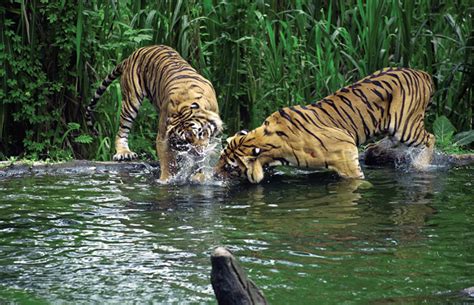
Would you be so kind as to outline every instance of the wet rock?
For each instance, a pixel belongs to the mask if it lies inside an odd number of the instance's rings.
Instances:
[[[472,287],[471,287],[464,289],[461,291],[461,295],[466,296],[472,298],[474,298],[474,286]]]
[[[219,305],[245,305],[268,304],[260,289],[250,280],[247,277],[244,271],[240,266],[232,254],[226,249],[222,247],[218,247],[214,251],[211,256],[212,269],[211,274],[211,281],[214,292]]]

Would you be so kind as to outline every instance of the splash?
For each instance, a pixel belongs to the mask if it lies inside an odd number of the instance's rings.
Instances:
[[[440,153],[435,152],[433,148],[424,147],[422,148],[412,147],[402,143],[394,141],[388,137],[386,137],[377,142],[368,145],[363,158],[366,165],[380,165],[393,164],[396,168],[407,172],[412,171],[428,171],[448,166],[446,158],[440,158]]]
[[[435,155],[433,149],[429,148],[424,148],[406,147],[402,150],[398,151],[394,159],[395,161],[395,166],[397,169],[401,169],[408,172],[413,170],[418,171],[428,171],[436,169],[446,166],[446,164],[442,164],[434,163]]]
[[[167,183],[174,184],[193,184],[214,185],[221,186],[225,185],[225,182],[214,177],[213,167],[217,162],[222,147],[220,138],[216,138],[211,140],[208,146],[198,153],[196,153],[193,147],[190,144],[187,149],[182,151],[178,151],[176,158],[178,161],[178,170],[176,173]]]

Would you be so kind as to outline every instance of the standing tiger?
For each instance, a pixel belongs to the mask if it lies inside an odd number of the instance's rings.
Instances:
[[[159,126],[156,141],[156,148],[161,170],[160,180],[167,181],[176,169],[176,151],[187,149],[190,144],[196,152],[208,145],[210,138],[221,132],[222,128],[222,122],[218,113],[218,104],[213,86],[208,80],[199,74],[171,47],[160,45],[140,48],[134,52],[110,73],[97,90],[86,111],[86,118],[88,126],[93,127],[92,113],[98,101],[112,81],[121,75],[122,103],[119,128],[115,141],[116,154],[112,158],[117,161],[136,159],[137,154],[131,151],[128,145],[128,136],[143,100],[146,97],[154,104],[159,113]]]
[[[431,77],[424,72],[406,68],[385,68],[349,86],[345,87],[318,102],[305,106],[296,106],[284,108],[270,115],[261,126],[249,132],[243,131],[228,139],[228,145],[223,151],[215,169],[217,175],[223,177],[246,177],[251,183],[259,183],[264,177],[263,168],[267,166],[290,165],[306,168],[318,168],[323,167],[336,171],[341,177],[363,179],[364,175],[360,167],[357,146],[377,135],[386,134],[386,138],[368,148],[370,150],[382,150],[401,143],[405,146],[422,148],[420,155],[429,162],[433,153],[435,139],[433,135],[427,132],[424,127],[424,117],[426,108],[430,101],[434,88]]]

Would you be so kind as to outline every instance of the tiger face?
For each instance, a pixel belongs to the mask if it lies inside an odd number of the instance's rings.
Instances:
[[[168,119],[168,123],[167,132],[169,144],[172,149],[179,151],[189,151],[200,154],[204,148],[208,146],[210,139],[220,133],[222,129],[222,122],[218,114],[215,112],[204,109],[200,104],[196,102],[190,103],[182,103],[177,111],[172,114]]]
[[[272,156],[280,146],[272,144],[272,137],[264,136],[263,127],[260,127],[250,132],[244,131],[237,132],[234,136],[227,139],[228,145],[222,152],[214,171],[216,176],[223,179],[236,178],[248,179],[252,183],[258,183],[263,180],[265,169],[268,165],[272,165]]]

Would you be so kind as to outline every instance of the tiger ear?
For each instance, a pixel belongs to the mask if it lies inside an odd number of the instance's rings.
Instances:
[[[245,130],[238,131],[234,136],[230,137],[229,136],[226,140],[228,144],[236,137],[239,136],[246,135],[248,134],[248,130],[244,129]]]

